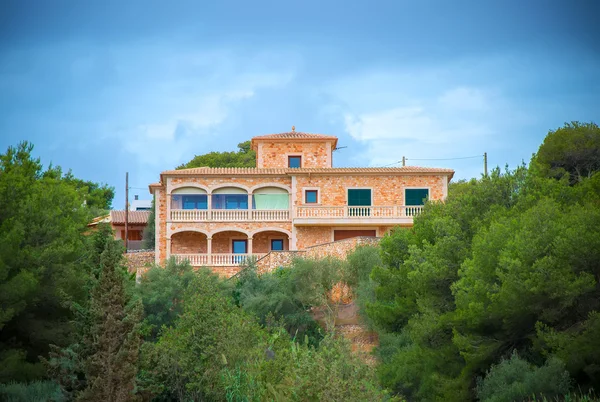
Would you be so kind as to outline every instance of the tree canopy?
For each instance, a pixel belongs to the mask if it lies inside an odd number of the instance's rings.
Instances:
[[[44,370],[38,359],[38,355],[47,355],[50,343],[64,345],[70,341],[72,326],[69,320],[73,319],[67,304],[72,301],[82,301],[87,297],[86,284],[89,274],[87,262],[90,255],[88,241],[83,235],[90,216],[90,207],[84,201],[96,198],[97,193],[90,198],[90,188],[97,190],[102,186],[80,186],[84,181],[76,179],[70,174],[63,174],[60,168],[51,166],[44,169],[40,160],[32,157],[33,145],[24,142],[15,147],[9,147],[5,153],[0,155],[0,381],[15,380],[31,380],[43,376]],[[109,196],[99,196],[98,206],[109,206]]]
[[[181,169],[201,167],[255,167],[255,161],[256,155],[255,151],[251,150],[251,141],[246,141],[238,144],[238,151],[224,152],[212,152],[205,154],[195,156],[192,160],[177,167],[177,169]]]
[[[522,166],[512,171],[495,169],[489,177],[451,184],[446,203],[428,203],[411,230],[399,228],[381,241],[382,264],[372,270],[370,293],[363,295],[366,315],[380,333],[381,345],[378,351],[381,361],[378,371],[383,385],[413,400],[473,400],[477,394],[483,400],[517,400],[541,394],[549,398],[565,393],[575,383],[583,390],[600,388],[599,322],[600,296],[600,173],[590,164],[572,163],[568,152],[554,160],[555,166],[571,166],[577,181],[556,180],[538,165],[546,160],[549,148],[543,145],[529,168]],[[568,126],[587,133],[594,130],[594,125]],[[556,132],[551,132],[545,144],[551,144]],[[570,148],[568,137],[562,137],[564,148]],[[582,145],[581,154],[589,155]]]
[[[541,145],[533,161],[534,165],[538,164],[542,173],[550,177],[559,177],[568,173],[570,183],[581,182],[583,178],[588,178],[594,173],[600,171],[600,127],[594,123],[582,123],[576,122],[567,123],[559,129],[550,131]]]

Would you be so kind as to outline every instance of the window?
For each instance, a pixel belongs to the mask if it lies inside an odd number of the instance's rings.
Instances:
[[[301,156],[288,156],[288,167],[291,168],[301,168]]]
[[[348,204],[349,208],[348,212],[350,216],[370,216],[371,208],[367,208],[371,206],[371,189],[348,189]]]
[[[305,203],[318,203],[318,190],[305,190]]]
[[[172,195],[171,209],[207,209],[207,194],[185,194],[187,195],[179,194]]]
[[[417,206],[424,205],[425,200],[428,199],[428,189],[405,189],[405,206]]]
[[[182,199],[183,209],[207,209],[207,195],[182,195]]]
[[[213,194],[212,203],[212,209],[248,209],[248,194]]]
[[[283,251],[283,239],[272,239],[271,242],[271,250],[274,251]]]
[[[247,240],[232,240],[232,252],[235,254],[246,254],[247,252]]]

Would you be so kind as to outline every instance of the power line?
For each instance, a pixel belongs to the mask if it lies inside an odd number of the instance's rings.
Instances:
[[[478,155],[474,156],[463,157],[447,158],[422,158],[418,159],[412,158],[406,158],[406,160],[424,161],[428,161],[447,160],[454,160],[467,159],[480,158],[485,156],[483,155]]]
[[[463,157],[447,158],[404,158],[404,162],[410,160],[415,161],[437,161],[454,160],[469,159],[485,157],[484,155],[478,155],[474,156]],[[403,161],[398,161],[386,165],[380,166],[383,167],[387,167],[402,163],[403,163]]]

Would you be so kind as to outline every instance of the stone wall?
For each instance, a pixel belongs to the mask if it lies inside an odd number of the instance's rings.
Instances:
[[[288,156],[301,155],[301,168],[327,168],[332,167],[331,158],[331,148],[332,142],[261,142],[258,145],[257,160],[257,168],[288,168]]]
[[[154,264],[155,260],[155,251],[143,251],[145,252],[124,253],[125,260],[125,264],[128,269],[128,272],[133,273],[135,272],[138,276],[143,274],[148,268]]]
[[[257,269],[259,273],[271,272],[279,267],[288,266],[295,257],[317,259],[327,257],[335,257],[341,259],[345,259],[347,255],[360,245],[378,245],[380,238],[366,237],[356,237],[354,238],[346,239],[310,247],[303,250],[293,251],[273,251],[257,261]]]

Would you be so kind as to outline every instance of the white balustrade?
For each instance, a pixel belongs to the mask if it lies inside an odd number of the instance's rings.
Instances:
[[[296,208],[296,218],[359,218],[390,218],[413,217],[418,215],[422,210],[424,206],[341,206],[337,207],[325,206],[301,206]]]
[[[248,221],[248,209],[230,209],[232,210],[224,209],[214,209],[210,212],[212,212],[212,217],[211,217],[213,221]]]
[[[423,209],[423,206],[300,206],[296,208],[296,218],[389,218],[412,217],[419,215]],[[204,210],[189,210],[173,209],[171,212],[171,220],[175,222],[216,221],[236,222],[245,221],[267,222],[270,221],[289,221],[291,218],[289,210],[247,210],[243,209],[235,210],[220,209]]]
[[[179,262],[188,261],[193,266],[234,266],[246,263],[250,258],[258,259],[264,257],[265,253],[237,254],[228,253],[226,254],[174,254],[173,257]]]
[[[201,221],[208,220],[209,212],[208,210],[194,209],[171,209],[171,221]]]
[[[286,221],[290,219],[289,210],[252,210],[252,219],[256,221]]]
[[[180,263],[187,261],[193,266],[206,266],[210,265],[209,262],[209,254],[176,254],[172,256],[175,257],[176,261]]]

